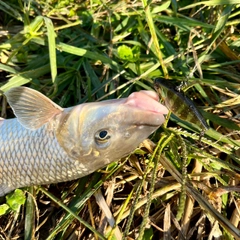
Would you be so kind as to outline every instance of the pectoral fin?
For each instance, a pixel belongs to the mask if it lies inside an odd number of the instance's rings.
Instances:
[[[25,87],[15,87],[6,92],[5,94],[7,98],[8,102],[12,108],[19,122],[26,128],[33,130],[37,129],[52,119],[56,115],[62,112],[64,110],[48,98],[39,92],[35,90]]]

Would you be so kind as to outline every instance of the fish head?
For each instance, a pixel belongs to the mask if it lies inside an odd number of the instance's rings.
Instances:
[[[98,168],[123,157],[130,153],[165,121],[164,115],[168,113],[168,109],[159,103],[158,95],[152,91],[141,91],[133,93],[127,98],[90,103],[85,103],[64,111],[59,122],[56,134],[58,141],[69,157],[79,160],[90,167],[94,167],[93,171]]]

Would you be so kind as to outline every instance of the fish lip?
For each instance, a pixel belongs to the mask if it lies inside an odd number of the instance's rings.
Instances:
[[[159,98],[158,94],[154,91],[143,90],[141,91],[132,93],[129,96],[126,100],[125,104],[129,106],[131,106],[140,110],[145,110],[143,111],[149,112],[153,114],[160,115],[164,115],[168,114],[168,109],[163,105],[159,102]]]

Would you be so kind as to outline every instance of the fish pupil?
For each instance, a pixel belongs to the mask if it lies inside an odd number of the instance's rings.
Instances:
[[[104,139],[107,135],[109,133],[105,130],[104,130],[100,132],[99,135],[100,139]]]

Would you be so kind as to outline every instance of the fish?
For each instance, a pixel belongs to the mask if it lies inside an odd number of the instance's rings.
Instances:
[[[16,117],[11,119],[0,119],[0,196],[3,196],[15,189],[35,185],[42,185],[69,181],[83,177],[105,166],[126,156],[134,151],[142,141],[159,128],[165,120],[165,116],[168,112],[167,108],[161,104],[157,93],[153,91],[144,90],[130,94],[127,98],[123,98],[96,102],[85,103],[67,108],[63,108],[59,106],[43,94],[33,89],[26,87],[14,87],[4,93]]]
[[[176,116],[184,121],[188,121],[196,125],[202,129],[204,131],[208,130],[210,128],[201,114],[195,105],[181,90],[177,90],[176,86],[173,85],[169,80],[162,78],[156,78],[154,82],[154,86],[156,91],[162,96],[164,103],[169,110]]]

